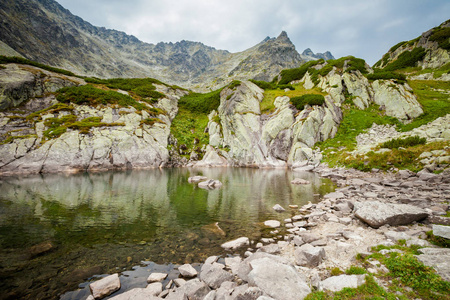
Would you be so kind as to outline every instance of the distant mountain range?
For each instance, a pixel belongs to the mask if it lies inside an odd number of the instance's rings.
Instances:
[[[0,55],[19,55],[38,62],[66,69],[78,74],[103,78],[124,77],[152,77],[168,83],[201,90],[212,89],[222,86],[235,79],[247,79],[270,80],[283,69],[297,67],[307,61],[322,58],[327,60],[335,58],[328,52],[315,54],[308,48],[300,55],[284,31],[276,38],[267,38],[253,47],[241,52],[235,53],[210,47],[198,42],[184,41],[168,43],[149,44],[123,32],[94,26],[73,14],[53,0],[1,0],[0,7]]]

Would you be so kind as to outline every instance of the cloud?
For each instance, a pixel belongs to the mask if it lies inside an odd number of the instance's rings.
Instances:
[[[313,1],[285,0],[281,1],[265,0],[229,0],[225,1],[209,0],[77,0],[56,0],[62,5],[76,15],[95,25],[123,31],[133,35],[146,42],[157,43],[161,41],[170,42],[185,40],[198,41],[210,46],[235,52],[244,50],[255,45],[267,36],[275,37],[284,29],[300,52],[309,47],[315,52],[331,51],[335,57],[352,55],[366,59],[372,65],[393,45],[401,41],[411,39],[446,20],[450,14],[450,3],[446,0],[398,0],[394,1],[386,0],[361,1],[355,0],[319,0]]]

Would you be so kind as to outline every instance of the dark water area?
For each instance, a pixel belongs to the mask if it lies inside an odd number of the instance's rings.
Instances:
[[[149,267],[158,270],[172,270],[176,264],[203,262],[210,255],[227,255],[220,246],[224,242],[246,235],[254,244],[262,237],[270,237],[270,230],[263,226],[264,221],[270,219],[282,220],[296,213],[287,207],[291,204],[301,205],[320,201],[321,196],[334,190],[332,182],[313,173],[298,173],[284,169],[210,168],[200,169],[179,168],[79,174],[71,175],[58,174],[0,178],[0,290],[0,299],[57,299],[66,292],[86,287],[86,281],[96,275],[123,272],[134,268],[148,275]],[[188,183],[188,176],[201,175],[220,180],[223,184],[222,188],[215,190],[205,190]],[[295,178],[301,178],[311,181],[310,185],[294,185],[289,182]],[[276,203],[288,209],[282,213],[275,212],[272,208]]]

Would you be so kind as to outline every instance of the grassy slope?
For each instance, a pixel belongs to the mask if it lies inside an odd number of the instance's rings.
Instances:
[[[424,113],[409,124],[403,125],[394,118],[386,116],[374,105],[364,111],[359,110],[349,103],[343,106],[344,118],[335,137],[317,145],[323,150],[325,161],[331,166],[342,166],[353,167],[361,170],[368,171],[373,168],[377,168],[386,170],[392,167],[396,167],[401,169],[406,168],[415,171],[420,170],[423,166],[419,163],[418,156],[423,152],[437,149],[441,149],[450,144],[447,142],[435,143],[424,145],[409,147],[404,150],[395,149],[391,152],[382,154],[369,153],[365,156],[353,157],[349,157],[348,152],[354,150],[356,145],[356,136],[372,126],[373,123],[380,124],[389,124],[396,125],[399,131],[408,131],[430,122],[450,112],[450,101],[449,97],[450,85],[448,82],[433,81],[410,81],[409,83],[424,109]]]

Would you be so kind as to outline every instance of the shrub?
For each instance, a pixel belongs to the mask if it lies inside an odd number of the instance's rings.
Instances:
[[[107,91],[96,88],[90,85],[83,85],[85,86],[69,87],[63,88],[57,91],[57,101],[65,103],[86,104],[94,106],[99,105],[116,104],[122,107],[126,107],[131,106],[139,111],[144,110],[149,111],[150,109],[147,105],[138,102],[131,97],[114,91]]]
[[[387,65],[384,69],[386,71],[392,71],[402,69],[408,67],[412,67],[416,66],[417,62],[423,59],[426,53],[425,49],[421,47],[416,47],[418,48],[415,48],[411,51],[406,51],[399,55],[397,59]]]
[[[262,81],[254,80],[252,79],[249,81],[255,84],[262,89],[266,90],[267,89],[275,89],[276,85],[273,83]]]
[[[305,105],[307,105],[307,104],[311,106],[316,105],[322,105],[325,101],[325,99],[323,95],[313,94],[307,94],[305,95],[291,98],[291,103],[299,110],[303,110]]]
[[[394,149],[401,147],[405,147],[403,148],[426,144],[426,138],[421,138],[418,136],[409,136],[411,137],[404,138],[392,139],[383,143],[380,147],[385,148]]]
[[[178,102],[179,106],[191,112],[196,112],[203,113],[207,114],[213,110],[217,110],[217,109],[220,104],[220,92],[223,90],[221,89],[205,94],[197,93],[193,92],[181,98]]]
[[[438,42],[439,46],[440,47],[447,50],[450,50],[450,41],[449,43],[450,36],[450,27],[440,27],[434,29],[431,36],[430,35],[429,40],[433,41]]]
[[[388,71],[378,71],[380,72],[375,72],[366,76],[368,80],[380,80],[378,79],[387,80],[393,79],[395,80],[399,83],[404,84],[402,83],[406,83],[406,77],[404,74],[400,74]]]
[[[392,53],[396,51],[397,49],[407,43],[407,41],[402,41],[390,48],[388,52]]]
[[[160,99],[165,95],[156,91],[156,87],[152,84],[156,83],[159,84],[164,84],[158,80],[151,78],[128,78],[130,79],[122,78],[107,79],[89,78],[85,78],[85,81],[90,83],[106,85],[108,88],[115,89],[119,89],[133,93],[138,96],[144,98]]]
[[[314,61],[311,61],[306,63],[298,68],[282,70],[280,74],[281,78],[279,82],[277,83],[282,84],[287,84],[292,81],[302,79],[308,70],[310,68],[316,65],[324,62],[324,60],[318,60]]]
[[[365,268],[354,266],[352,266],[344,272],[348,275],[357,275],[366,274],[367,272]]]

